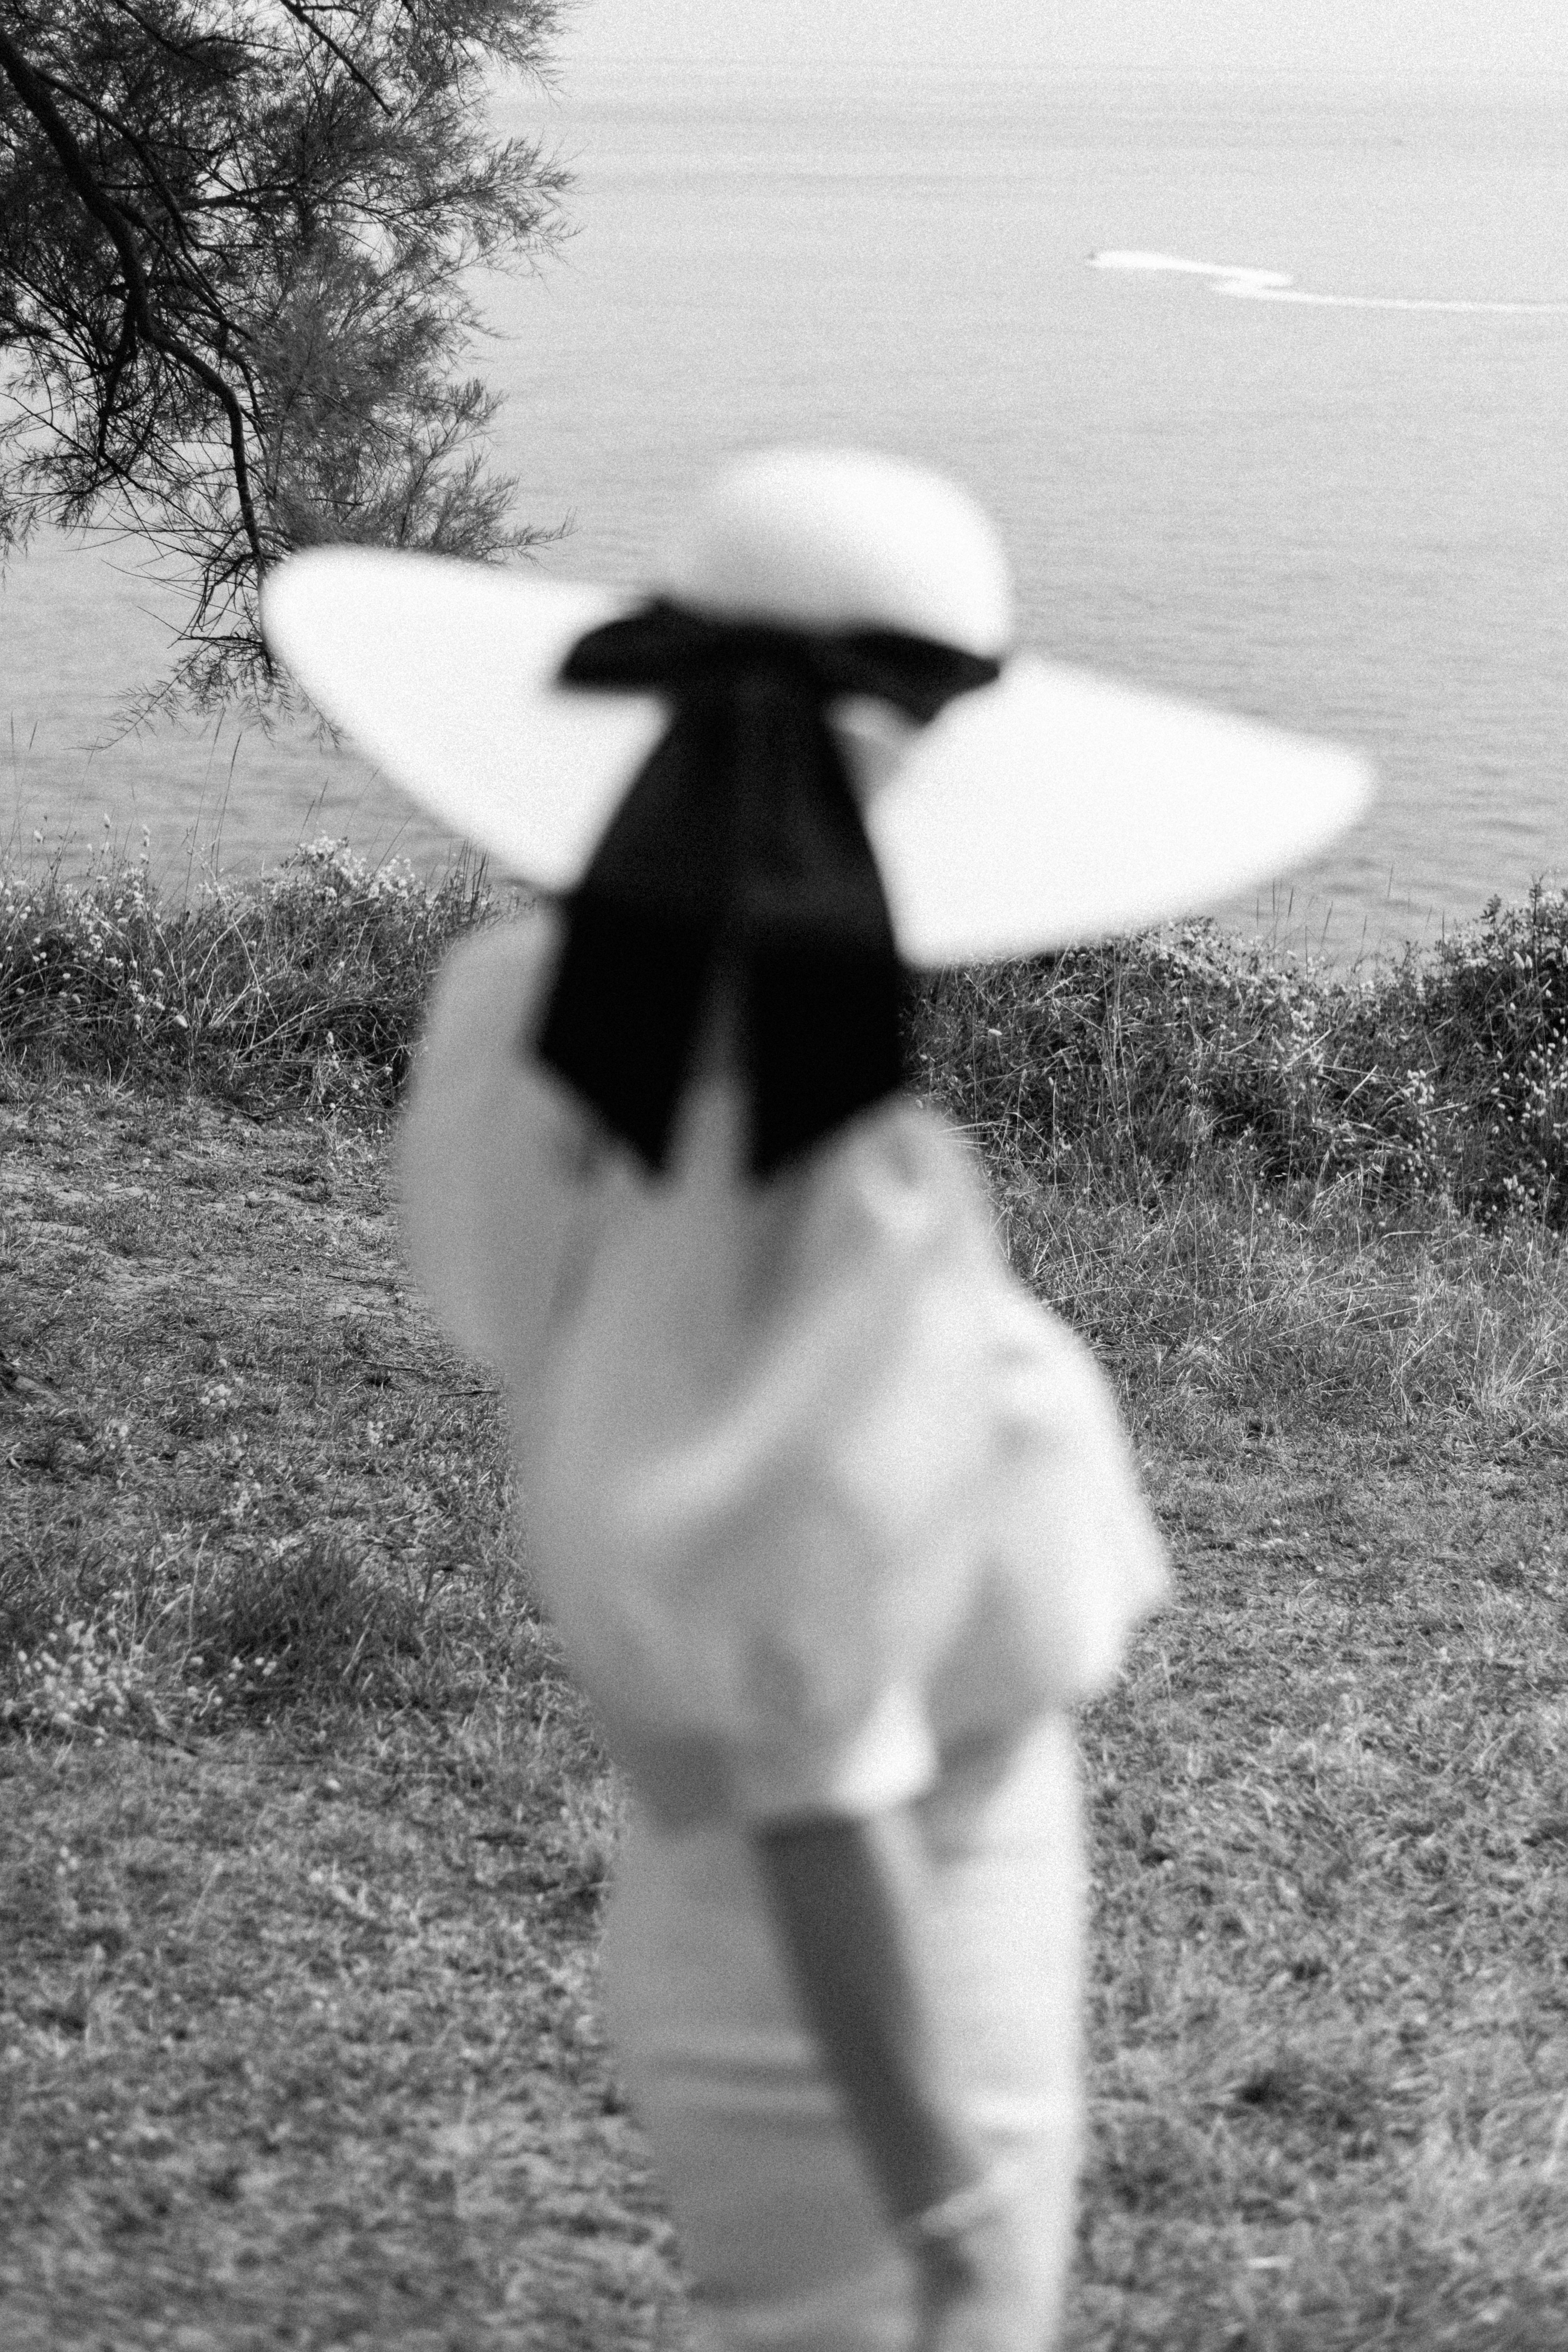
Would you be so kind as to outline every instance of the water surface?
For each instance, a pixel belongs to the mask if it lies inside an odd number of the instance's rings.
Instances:
[[[1001,519],[1017,571],[1025,635],[1063,656],[1366,745],[1384,777],[1374,814],[1318,867],[1226,916],[1282,924],[1338,951],[1432,929],[1568,862],[1568,129],[1554,107],[1233,89],[1198,95],[1142,86],[632,74],[577,71],[559,104],[518,110],[574,163],[576,236],[544,274],[488,284],[485,369],[510,395],[498,446],[531,520],[573,525],[550,568],[632,582],[691,480],[731,452],[782,438],[873,444],[937,464],[964,478]],[[234,870],[278,858],[303,831],[340,831],[369,851],[438,855],[443,843],[362,766],[300,735],[106,742],[115,709],[160,658],[162,634],[147,583],[59,541],[15,564],[0,602],[0,748],[18,837],[150,829],[156,858],[174,863],[222,817],[222,858]]]

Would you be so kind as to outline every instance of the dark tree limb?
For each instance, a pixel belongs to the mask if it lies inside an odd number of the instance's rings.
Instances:
[[[486,71],[500,63],[541,75],[559,0],[0,0],[0,537],[39,515],[137,534],[188,580],[189,604],[174,674],[141,707],[271,692],[256,594],[264,565],[289,548],[338,539],[493,558],[554,536],[508,520],[516,482],[491,470],[482,447],[497,404],[463,373],[474,261],[530,254],[553,241],[563,172],[533,145],[491,137],[482,114]]]
[[[300,0],[279,0],[279,4],[288,15],[331,51],[356,84],[361,87],[382,110],[390,117],[394,115],[395,110],[349,54],[317,20],[314,13]]]
[[[114,244],[126,276],[130,306],[142,341],[178,363],[205,386],[223,408],[227,422],[237,498],[258,575],[265,572],[267,562],[251,493],[244,415],[237,396],[225,377],[183,339],[163,325],[155,315],[143,264],[128,222],[93,174],[70,128],[58,110],[43,78],[0,26],[0,68],[58,155],[63,172],[83,205]]]
[[[148,176],[193,267],[199,268],[193,258],[197,251],[187,222],[153,148],[120,113],[100,104],[86,91],[43,68],[34,68],[47,88],[63,97],[123,140]],[[121,199],[121,210],[150,236],[153,234],[144,218]]]
[[[101,474],[107,467],[109,433],[113,421],[115,403],[125,369],[134,358],[137,341],[136,315],[132,306],[128,300],[122,313],[120,335],[106,374],[100,406],[99,428],[94,461],[95,473]]]
[[[165,30],[154,21],[150,21],[142,11],[131,5],[131,0],[107,0],[115,13],[129,19],[152,41],[167,54],[182,62],[192,62],[200,58],[204,51],[216,46],[209,37],[186,43],[176,42],[170,39]]]

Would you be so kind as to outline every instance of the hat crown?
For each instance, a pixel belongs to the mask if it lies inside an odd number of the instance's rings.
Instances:
[[[938,640],[988,657],[1004,654],[1012,640],[1013,598],[1007,561],[990,520],[966,494],[942,478],[904,461],[855,452],[784,449],[763,453],[727,469],[709,488],[658,568],[658,584],[668,593],[706,613],[822,629],[894,629]]]

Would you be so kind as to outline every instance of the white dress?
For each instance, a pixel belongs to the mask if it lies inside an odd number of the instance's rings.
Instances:
[[[605,1947],[605,2009],[706,2307],[721,2343],[816,2352],[902,2352],[914,2341],[910,2278],[776,1953],[752,1856],[751,1832],[769,1822],[915,1804],[931,1862],[940,2026],[957,2058],[977,2136],[1018,2161],[1036,2210],[1039,2273],[1014,2341],[1034,2352],[1048,2335],[1068,2240],[1077,2140],[1079,1876],[1069,1708],[1113,1673],[1130,1623],[1161,1594],[1164,1564],[1107,1387],[1083,1347],[1016,1283],[996,1252],[984,1186],[961,1143],[933,1114],[902,1098],[875,1108],[764,1185],[746,1178],[742,1097],[721,1074],[688,1090],[669,1169],[656,1179],[595,1134],[571,1095],[527,1055],[551,970],[554,928],[543,918],[466,942],[442,973],[403,1139],[403,1194],[414,1265],[453,1337],[503,1376],[511,1402],[532,1578],[635,1795]]]

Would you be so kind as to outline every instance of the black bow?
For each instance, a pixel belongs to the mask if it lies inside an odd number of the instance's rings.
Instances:
[[[733,988],[740,1062],[752,1085],[752,1167],[764,1175],[900,1085],[901,968],[879,873],[826,707],[843,697],[875,697],[924,723],[952,698],[994,679],[998,664],[938,642],[891,631],[830,633],[710,617],[661,600],[586,634],[559,673],[563,685],[661,694],[675,705],[670,726],[630,785],[569,903],[566,937],[537,1050],[655,1170],[665,1164],[679,1098],[719,972]]]

